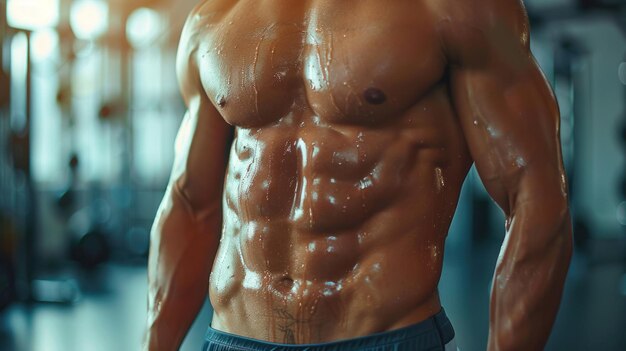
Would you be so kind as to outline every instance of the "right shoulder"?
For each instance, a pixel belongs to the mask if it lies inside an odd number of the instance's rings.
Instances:
[[[183,28],[179,42],[176,61],[176,71],[180,90],[184,100],[188,103],[190,99],[198,87],[199,81],[199,74],[197,66],[196,54],[198,49],[200,30],[198,25],[199,21],[199,15],[202,9],[208,1],[203,1],[194,7],[188,16]]]
[[[206,35],[206,30],[209,24],[219,21],[220,17],[237,2],[234,0],[203,0],[196,5],[190,13],[187,18],[182,31],[179,43],[177,55],[176,66],[177,75],[181,92],[186,101],[198,91],[201,85],[200,80],[197,62],[197,55],[203,36]]]

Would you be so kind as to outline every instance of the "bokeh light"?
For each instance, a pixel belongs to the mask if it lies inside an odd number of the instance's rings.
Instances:
[[[70,23],[72,30],[77,38],[87,40],[93,40],[99,37],[107,30],[108,24],[108,6],[105,1],[97,0],[78,0],[73,3],[70,12]]]
[[[157,11],[147,8],[140,8],[136,10],[129,16],[126,28],[126,33],[128,40],[134,48],[140,48],[148,46],[157,39],[162,29],[162,19]]]
[[[7,0],[7,19],[9,26],[19,29],[28,30],[34,30],[57,26],[59,19],[59,0]]]
[[[59,37],[56,31],[49,29],[45,29],[34,32],[32,36],[32,54],[34,60],[44,60],[48,58],[52,55],[59,44]]]

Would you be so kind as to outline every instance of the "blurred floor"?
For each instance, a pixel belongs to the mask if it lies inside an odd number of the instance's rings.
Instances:
[[[65,306],[45,304],[35,305],[30,308],[20,305],[12,307],[0,317],[0,350],[13,351],[63,351],[138,350],[145,318],[146,294],[146,268],[111,264],[80,279],[84,296],[75,306]],[[580,255],[575,255],[561,310],[547,350],[623,350],[626,343],[626,298],[620,290],[626,292],[622,278],[626,270],[622,262],[587,265]],[[470,248],[449,248],[442,280],[440,287],[443,303],[455,326],[459,345],[462,350],[485,350],[488,327],[489,286],[499,247],[496,243],[487,243]],[[195,323],[181,350],[186,351],[200,351],[203,333],[210,320],[211,309],[206,305]]]
[[[146,316],[146,296],[147,286],[145,267],[110,264],[103,267],[96,273],[94,272],[79,278],[83,295],[80,301],[72,306],[49,304],[36,304],[31,307],[20,305],[13,306],[0,317],[0,350],[7,351],[86,351],[139,350]],[[193,327],[185,344],[181,351],[199,350],[206,327],[210,320],[210,309],[206,305]]]

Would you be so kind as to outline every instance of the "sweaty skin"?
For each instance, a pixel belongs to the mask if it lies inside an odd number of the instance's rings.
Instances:
[[[496,268],[491,301],[489,350],[539,350],[545,345],[558,309],[571,253],[571,227],[559,140],[559,113],[553,95],[529,50],[529,25],[521,0],[399,0],[293,1],[211,0],[200,3],[189,18],[182,35],[178,65],[182,94],[189,109],[177,139],[176,159],[170,183],[153,227],[149,269],[149,315],[145,346],[149,350],[177,350],[208,292],[215,311],[212,327],[230,333],[280,343],[320,343],[386,331],[418,323],[441,310],[438,290],[446,237],[468,169],[474,162],[487,189],[506,214],[506,236]]]

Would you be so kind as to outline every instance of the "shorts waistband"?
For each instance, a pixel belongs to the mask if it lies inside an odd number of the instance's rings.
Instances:
[[[378,333],[356,338],[317,344],[299,344],[295,345],[274,343],[259,340],[235,335],[209,328],[205,337],[206,342],[203,350],[208,351],[218,350],[223,351],[292,351],[317,351],[378,350],[409,350],[413,351],[430,350],[444,350],[445,345],[454,339],[455,333],[450,321],[442,308],[439,313],[417,324],[386,332]]]

